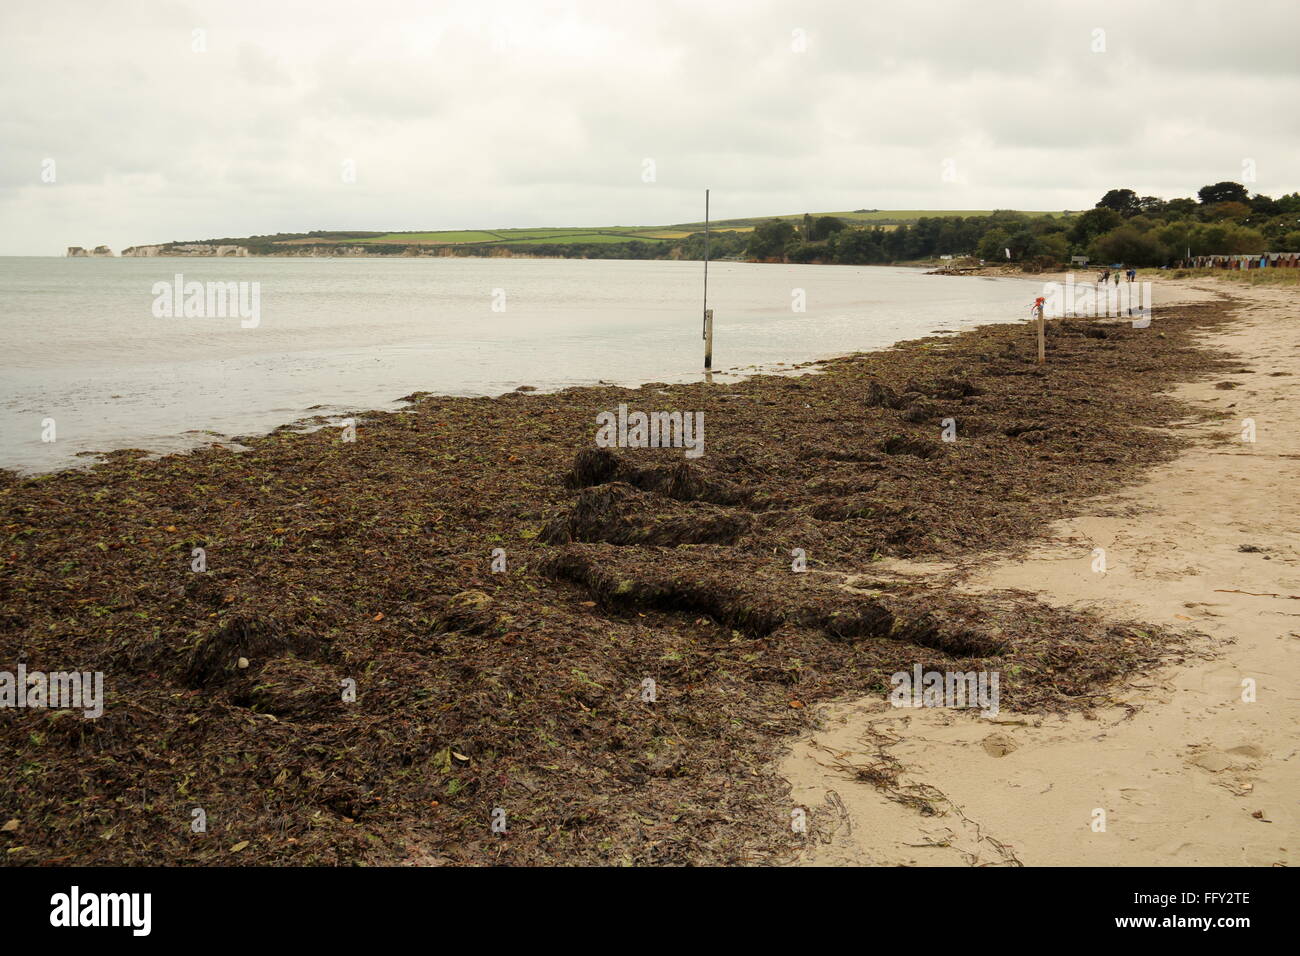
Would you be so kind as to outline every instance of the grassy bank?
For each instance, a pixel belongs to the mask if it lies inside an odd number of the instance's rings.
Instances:
[[[107,700],[97,721],[54,710],[0,710],[0,753],[8,772],[0,803],[6,864],[109,863],[723,863],[783,861],[801,845],[771,759],[785,738],[808,727],[810,706],[838,695],[884,693],[890,673],[913,668],[1000,671],[1003,710],[1075,709],[1169,651],[1173,638],[1152,628],[1111,626],[1012,594],[980,599],[875,573],[878,556],[955,557],[1022,544],[1083,497],[1106,491],[1177,452],[1177,440],[1152,429],[1186,413],[1159,390],[1226,365],[1193,345],[1193,332],[1226,320],[1226,304],[1192,306],[1146,330],[1069,321],[1051,323],[1048,366],[1037,367],[1028,326],[993,326],[831,362],[819,376],[757,378],[741,384],[596,388],[478,400],[417,396],[408,411],[363,416],[351,443],[335,428],[251,437],[243,454],[215,448],[153,461],[122,451],[91,471],[0,481],[1,669],[103,671]],[[705,455],[688,461],[680,449],[596,450],[595,415],[623,403],[634,409],[705,412]],[[941,441],[944,418],[956,419],[957,442]],[[792,572],[792,550],[806,553],[808,572]],[[505,810],[508,833],[490,831],[496,809]],[[205,549],[207,571],[191,571],[195,548]],[[205,811],[207,832],[191,831],[196,808]],[[505,572],[493,572],[493,549],[504,551]]]
[[[1245,270],[1227,269],[1139,270],[1143,277],[1162,275],[1178,279],[1216,279],[1228,282],[1256,285],[1300,286],[1300,268],[1266,268]]]

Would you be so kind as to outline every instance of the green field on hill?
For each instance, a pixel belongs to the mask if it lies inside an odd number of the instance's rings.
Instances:
[[[270,240],[277,245],[329,244],[434,246],[455,245],[539,245],[610,244],[634,241],[657,243],[679,240],[703,231],[706,224],[702,221],[659,226],[553,227],[443,230],[377,233],[317,232],[306,238],[299,236]],[[830,216],[855,224],[880,226],[887,229],[928,217],[973,217],[990,215],[993,210],[856,210],[850,211],[811,213],[812,218]],[[804,213],[712,221],[710,228],[716,232],[750,232],[756,225],[775,219],[797,222],[803,220]],[[1070,215],[1063,211],[1026,211],[1021,214],[1033,217]]]
[[[633,239],[650,242],[656,242],[685,237],[690,232],[637,228],[557,228],[531,229],[465,230],[418,232],[397,232],[351,240],[359,244],[389,244],[396,243],[412,245],[565,243],[598,243],[625,242]]]

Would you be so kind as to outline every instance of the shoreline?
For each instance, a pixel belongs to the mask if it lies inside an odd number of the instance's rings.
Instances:
[[[352,443],[329,431],[268,433],[239,455],[213,448],[141,462],[120,451],[90,470],[0,480],[0,522],[9,543],[0,575],[8,597],[0,658],[51,671],[73,666],[105,672],[105,715],[92,723],[32,710],[0,720],[0,748],[13,763],[39,761],[44,770],[0,796],[0,812],[22,822],[6,839],[9,863],[716,863],[790,860],[808,845],[789,831],[790,804],[773,755],[813,724],[814,705],[876,690],[887,675],[914,665],[1001,670],[1003,713],[1069,713],[1125,675],[1148,671],[1187,643],[1173,630],[1050,606],[1010,590],[972,596],[888,576],[880,559],[949,559],[1026,546],[1100,487],[1133,481],[1180,451],[1182,438],[1152,433],[1186,412],[1160,390],[1232,364],[1194,345],[1196,330],[1227,324],[1231,305],[1216,297],[1142,329],[1076,320],[1051,323],[1048,366],[1036,369],[1028,325],[994,325],[824,362],[821,375],[758,375],[735,384],[576,388],[484,398],[423,397],[406,410],[362,416]],[[623,405],[705,413],[706,455],[691,461],[679,449],[594,449],[594,414]],[[192,804],[224,822],[220,839],[194,840],[187,827]],[[498,805],[517,823],[509,840],[487,826]],[[943,418],[957,418],[958,442],[941,440]],[[357,703],[340,701],[337,687],[355,680]],[[790,554],[805,552],[807,573],[792,573]],[[204,549],[208,569],[191,571],[193,549]]]

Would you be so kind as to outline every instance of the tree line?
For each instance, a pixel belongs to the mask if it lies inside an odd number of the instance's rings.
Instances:
[[[996,211],[986,216],[923,217],[912,225],[857,227],[833,216],[804,217],[803,221],[773,220],[758,225],[750,235],[745,257],[755,261],[810,262],[849,264],[882,264],[932,259],[941,256],[971,256],[989,261],[1010,259],[1048,267],[1067,262],[1072,255],[1084,255],[1094,262],[1149,266],[1172,265],[1189,255],[1260,253],[1266,251],[1300,251],[1300,192],[1276,198],[1251,193],[1240,183],[1222,182],[1200,188],[1196,199],[1144,197],[1127,188],[1109,190],[1092,209],[1073,215],[1029,216],[1012,211]]]

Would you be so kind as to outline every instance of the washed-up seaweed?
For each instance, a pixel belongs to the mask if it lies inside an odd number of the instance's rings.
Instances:
[[[885,695],[891,673],[913,669],[999,671],[1003,711],[1047,711],[1085,706],[1118,680],[1178,650],[1170,632],[1049,607],[1022,593],[982,595],[876,572],[883,557],[954,560],[1025,547],[1049,523],[1176,455],[1181,441],[1160,427],[1189,413],[1163,391],[1226,368],[1194,335],[1229,319],[1229,303],[1185,307],[1142,330],[1076,321],[1049,323],[1048,364],[1038,367],[1028,326],[992,326],[826,362],[816,374],[759,376],[745,381],[514,393],[490,399],[415,396],[403,411],[359,415],[355,442],[333,427],[242,438],[243,452],[217,447],[159,458],[118,451],[91,468],[35,477],[0,475],[0,671],[102,671],[106,697],[100,718],[54,709],[0,709],[0,860],[13,864],[717,864],[783,861],[798,845],[773,756],[810,723],[813,704],[848,695]],[[618,408],[705,413],[704,455],[689,459],[682,448],[596,448],[597,414]]]

